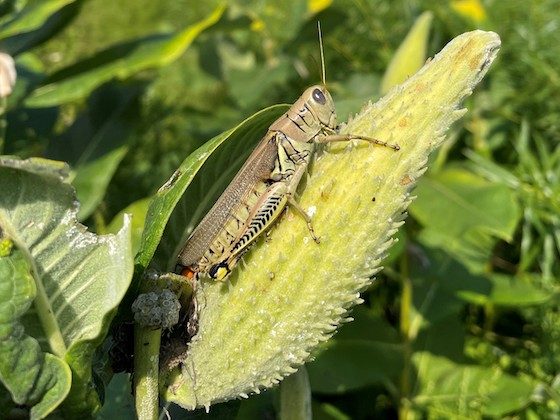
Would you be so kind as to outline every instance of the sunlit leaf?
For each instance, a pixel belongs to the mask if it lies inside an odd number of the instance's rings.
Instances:
[[[522,379],[504,373],[497,369],[491,369],[475,365],[456,364],[443,357],[438,357],[426,352],[418,352],[414,357],[418,372],[418,382],[415,395],[413,399],[414,404],[424,408],[435,417],[452,418],[460,417],[471,418],[476,415],[488,415],[501,417],[512,411],[522,408],[529,403],[534,389],[534,385]]]
[[[426,54],[432,20],[433,16],[431,12],[424,12],[415,22],[404,40],[399,47],[386,70],[381,83],[381,93],[385,94],[393,87],[401,83],[417,71],[423,65],[426,60]]]
[[[124,214],[129,214],[131,217],[131,231],[132,253],[135,256],[140,247],[141,238],[143,233],[146,217],[151,200],[151,198],[146,198],[139,200],[132,203],[118,213],[109,224],[107,227],[107,232],[112,233],[117,233],[122,226]]]
[[[31,272],[32,268],[24,252],[17,249],[8,255],[0,257],[0,332],[0,381],[10,391],[12,398],[15,403],[29,407],[31,419],[43,418],[55,409],[64,399],[70,390],[71,382],[71,372],[69,367],[63,359],[41,349],[39,342],[26,331],[22,321],[24,314],[29,311],[33,301],[37,296],[37,289]]]
[[[29,2],[27,6],[18,13],[10,20],[0,26],[0,39],[19,34],[29,32],[40,27],[50,16],[63,7],[75,1],[76,0],[43,0],[39,2]]]
[[[63,407],[68,414],[85,413],[89,415],[99,408],[100,401],[92,382],[92,361],[94,350],[104,337],[117,306],[128,288],[132,274],[132,257],[130,247],[130,228],[128,220],[117,235],[98,236],[89,232],[76,221],[77,207],[74,191],[68,181],[68,167],[62,163],[40,159],[18,160],[3,157],[0,161],[0,183],[5,191],[0,197],[0,225],[5,234],[13,240],[32,268],[31,272],[37,292],[32,305],[25,313],[25,331],[40,343],[42,349],[64,360],[72,370],[72,387]]]
[[[154,36],[114,46],[87,59],[62,70],[52,75],[44,85],[35,90],[27,100],[26,105],[30,107],[45,107],[57,105],[81,99],[87,96],[93,90],[102,84],[114,79],[125,79],[143,70],[167,65],[177,59],[191,44],[200,33],[217,22],[223,13],[223,7],[219,7],[205,19],[176,34],[168,35]]]

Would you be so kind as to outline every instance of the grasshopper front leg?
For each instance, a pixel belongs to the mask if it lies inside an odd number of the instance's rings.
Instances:
[[[351,134],[344,134],[332,133],[318,136],[317,141],[319,143],[324,143],[344,141],[359,140],[366,141],[373,144],[391,148],[396,151],[400,150],[400,146],[396,144],[392,144],[384,141],[369,137]]]

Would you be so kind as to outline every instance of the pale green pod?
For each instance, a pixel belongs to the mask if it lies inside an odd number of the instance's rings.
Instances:
[[[403,221],[406,208],[412,200],[411,189],[426,169],[428,155],[444,141],[446,129],[466,112],[459,105],[486,73],[500,46],[499,37],[493,32],[475,31],[458,36],[417,73],[374,105],[370,104],[344,127],[344,132],[372,137],[400,145],[400,152],[355,141],[350,145],[341,142],[329,148],[313,166],[309,179],[302,183],[300,203],[313,217],[314,227],[322,242],[318,245],[312,240],[303,219],[289,209],[266,238],[262,238],[225,283],[203,280],[196,294],[200,307],[199,332],[193,339],[184,365],[163,376],[160,383],[165,398],[187,408],[208,407],[213,403],[247,395],[274,385],[307,360],[318,344],[328,339],[348,314],[348,309],[361,302],[359,292],[371,283],[371,277],[381,269],[380,262],[393,241],[392,237]]]

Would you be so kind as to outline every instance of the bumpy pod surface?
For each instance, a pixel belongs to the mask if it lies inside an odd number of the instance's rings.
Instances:
[[[348,314],[348,309],[361,302],[359,292],[369,285],[406,214],[405,210],[412,200],[410,192],[418,178],[425,172],[428,155],[445,140],[445,131],[466,112],[460,105],[486,73],[500,46],[499,37],[493,32],[474,31],[455,38],[418,72],[375,104],[369,104],[344,127],[344,132],[372,137],[399,144],[399,152],[358,141],[348,144],[338,143],[327,149],[313,165],[309,179],[302,185],[299,203],[311,214],[315,229],[321,240],[319,245],[312,240],[302,218],[290,210],[245,258],[244,264],[224,283],[203,280],[197,291],[200,313],[199,331],[190,344],[189,354],[183,367],[174,369],[162,381],[164,398],[191,409],[257,392],[275,384],[305,362],[318,344],[328,339]]]

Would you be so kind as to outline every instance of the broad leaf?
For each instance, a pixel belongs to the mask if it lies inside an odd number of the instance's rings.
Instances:
[[[312,390],[316,392],[334,394],[349,392],[359,388],[374,384],[382,384],[395,383],[403,368],[404,353],[401,345],[367,340],[344,340],[333,343],[323,352],[318,357],[315,361],[306,365],[309,374]]]
[[[403,366],[404,355],[398,331],[381,318],[363,307],[358,307],[352,312],[353,322],[344,325],[336,336],[333,344],[327,346],[325,350],[318,355],[315,361],[307,365],[313,390],[317,392],[330,393],[341,393],[376,384],[382,384],[395,383],[401,373]]]
[[[99,398],[92,384],[92,356],[96,346],[103,340],[115,310],[128,288],[132,273],[132,258],[130,246],[130,227],[127,219],[118,235],[98,236],[89,232],[76,221],[77,205],[73,189],[67,179],[67,166],[57,162],[40,159],[18,160],[3,157],[0,161],[0,183],[3,187],[3,193],[0,197],[0,225],[5,234],[12,240],[25,256],[32,269],[31,273],[37,290],[33,305],[25,314],[24,324],[26,332],[39,342],[43,351],[51,353],[67,362],[73,373],[72,388],[63,406],[69,415],[90,414],[99,407]]]
[[[164,66],[178,58],[200,33],[217,22],[223,13],[224,7],[219,7],[205,19],[191,26],[176,34],[156,36],[120,44],[98,53],[92,57],[59,71],[51,76],[44,85],[35,90],[27,100],[26,105],[30,107],[48,107],[82,99],[100,85],[114,79],[125,79],[143,70]]]
[[[291,74],[294,70],[288,61],[284,61],[272,67],[268,66],[258,66],[251,69],[246,69],[232,70],[229,77],[231,86],[229,93],[241,109],[249,109],[253,108],[266,97],[270,90],[287,83]]]
[[[411,395],[407,395],[417,408],[436,416],[447,418],[472,418],[476,413],[501,417],[510,411],[517,410],[529,403],[535,384],[502,372],[498,369],[469,364],[469,360],[464,354],[466,332],[457,312],[432,323],[422,330],[413,344],[412,367],[408,373]]]
[[[413,303],[415,312],[412,324],[417,329],[434,323],[451,315],[458,315],[465,305],[464,296],[470,294],[488,294],[491,290],[492,284],[485,276],[473,274],[462,264],[443,250],[426,248],[419,251],[423,254],[417,259],[412,260],[411,276],[413,280]]]
[[[21,319],[30,309],[37,294],[37,289],[31,272],[32,268],[24,252],[16,249],[9,255],[0,258],[0,380],[10,392],[15,403],[30,407],[30,418],[43,418],[55,409],[64,399],[70,390],[71,380],[71,372],[66,362],[61,358],[42,350],[37,340],[26,331]]]
[[[336,341],[357,340],[365,340],[377,342],[382,342],[390,344],[396,344],[400,343],[400,336],[398,331],[383,318],[362,306],[357,306],[352,312],[353,321],[343,325],[340,329],[336,336]]]
[[[103,406],[96,416],[97,419],[102,420],[112,420],[116,419],[123,420],[135,420],[137,417],[134,412],[134,403],[131,388],[131,379],[128,374],[121,373],[121,374],[114,375],[111,381],[106,388],[106,397]]]
[[[416,190],[418,198],[411,207],[410,212],[425,228],[421,236],[424,243],[442,248],[478,272],[487,259],[497,239],[510,240],[520,219],[520,211],[516,199],[516,194],[504,185],[493,183],[463,168],[455,167],[428,176],[421,181]]]
[[[72,22],[78,15],[82,5],[88,0],[72,0],[49,16],[46,16],[44,21],[37,27],[25,32],[17,32],[7,38],[1,40],[0,43],[2,50],[19,59],[20,55],[45,42],[53,37]],[[40,13],[47,10],[38,5],[39,2],[28,2],[37,4],[34,8]],[[25,90],[26,95],[32,90],[28,83]],[[21,73],[18,68],[18,81],[22,80],[19,77]],[[35,84],[31,87],[35,88],[37,84]],[[59,1],[59,4],[64,3]]]
[[[414,358],[418,371],[418,382],[416,386],[416,394],[413,398],[413,404],[428,411],[429,417],[450,418],[472,418],[477,414],[501,417],[513,411],[518,410],[530,403],[534,385],[524,380],[504,373],[499,370],[473,365],[457,364],[441,357],[434,356],[427,352],[415,354]]]
[[[92,214],[104,197],[109,183],[128,149],[126,145],[135,124],[130,117],[130,112],[134,110],[139,96],[143,89],[139,86],[130,84],[125,88],[117,88],[110,86],[97,90],[88,100],[88,106],[76,119],[70,128],[57,137],[50,139],[47,151],[47,156],[52,159],[64,161],[72,166],[72,183],[77,191],[77,195],[81,205],[78,215],[78,220],[84,220]]]

